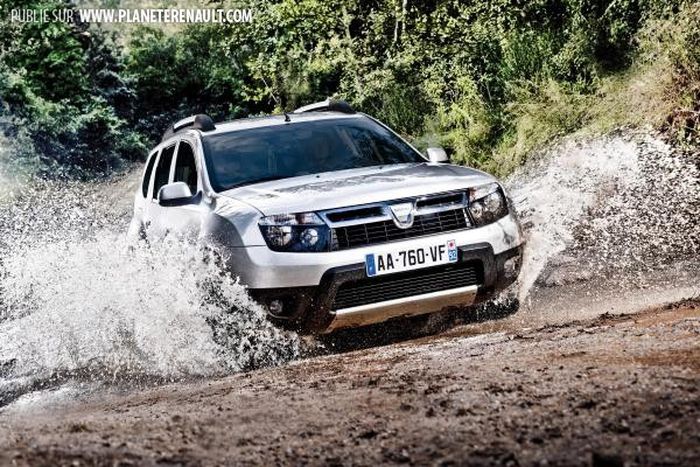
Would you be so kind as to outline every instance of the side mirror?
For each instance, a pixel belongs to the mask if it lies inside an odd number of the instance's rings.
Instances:
[[[445,151],[442,147],[429,147],[427,150],[427,155],[430,162],[434,163],[438,163],[449,162],[449,158]]]
[[[158,193],[158,200],[160,205],[168,207],[171,206],[180,206],[188,204],[192,201],[193,196],[189,187],[185,182],[174,182],[161,187]]]

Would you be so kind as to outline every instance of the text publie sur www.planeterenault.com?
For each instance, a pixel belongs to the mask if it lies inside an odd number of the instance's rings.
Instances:
[[[63,9],[13,9],[10,13],[11,22],[32,22],[39,23],[62,22],[107,23],[141,23],[145,24],[160,23],[248,23],[253,21],[253,9],[175,9],[159,8],[125,9],[65,8]]]

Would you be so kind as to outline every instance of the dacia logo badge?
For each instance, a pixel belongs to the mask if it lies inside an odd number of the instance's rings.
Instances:
[[[414,207],[413,203],[402,203],[391,205],[390,208],[395,223],[399,228],[404,229],[410,228],[413,224],[414,218]]]

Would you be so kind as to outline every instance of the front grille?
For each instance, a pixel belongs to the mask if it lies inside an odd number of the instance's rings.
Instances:
[[[393,220],[389,220],[334,228],[333,233],[334,241],[333,250],[342,250],[351,248],[428,235],[468,228],[469,222],[463,207],[434,213],[415,216],[413,226],[406,229],[402,229],[396,226]]]
[[[479,261],[470,261],[382,276],[362,279],[341,284],[336,294],[332,309],[336,310],[396,299],[408,297],[474,285],[483,284],[483,264]]]

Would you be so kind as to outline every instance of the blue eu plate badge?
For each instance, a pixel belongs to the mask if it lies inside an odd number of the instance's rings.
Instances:
[[[366,272],[368,276],[374,276],[376,273],[376,267],[375,263],[374,254],[367,254],[366,257]]]
[[[447,242],[447,245],[449,262],[454,262],[458,261],[458,251],[456,247],[456,243],[453,239]]]

